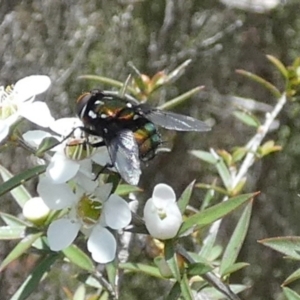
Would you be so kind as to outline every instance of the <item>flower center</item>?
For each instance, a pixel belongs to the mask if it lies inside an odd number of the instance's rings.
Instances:
[[[17,111],[18,108],[16,104],[13,103],[12,94],[13,90],[13,86],[9,86],[4,89],[4,87],[0,87],[0,119],[4,120],[5,119],[6,119]]]
[[[167,217],[166,210],[165,212],[164,208],[160,207],[157,207],[157,213],[160,219],[163,220]]]
[[[93,199],[94,198],[90,195],[83,195],[79,201],[77,207],[77,214],[80,219],[87,225],[92,225],[96,224],[99,219],[102,210],[102,206],[100,202]]]

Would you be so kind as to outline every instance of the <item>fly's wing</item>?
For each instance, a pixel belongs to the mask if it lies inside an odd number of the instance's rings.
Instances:
[[[168,112],[157,109],[150,109],[144,113],[144,116],[152,122],[164,128],[179,131],[195,131],[199,132],[212,130],[210,129],[212,128],[205,123],[189,116],[178,114],[172,112]],[[140,110],[143,111],[143,109]]]
[[[128,183],[134,185],[138,184],[141,173],[139,155],[139,149],[135,139],[132,131],[128,130],[122,130],[109,142],[107,146],[108,150],[112,163],[115,167],[123,179]]]

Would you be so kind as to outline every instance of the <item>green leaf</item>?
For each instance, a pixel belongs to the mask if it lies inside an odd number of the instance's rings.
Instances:
[[[239,254],[240,250],[242,246],[247,233],[250,221],[251,214],[252,208],[252,202],[248,203],[244,210],[242,215],[238,222],[238,223],[228,243],[221,261],[220,268],[220,272],[221,276],[224,276],[226,270],[232,266],[235,262]]]
[[[79,285],[75,292],[72,300],[85,300],[86,293],[86,289],[84,284],[80,284],[82,285]]]
[[[183,94],[175,98],[174,98],[167,102],[162,105],[161,105],[156,108],[163,110],[168,110],[173,108],[184,102],[200,91],[204,88],[204,86],[201,86],[194,88]]]
[[[225,299],[224,294],[223,294],[212,287],[207,287],[203,289],[202,289],[200,293],[199,294],[200,300],[202,295],[207,299],[219,300],[223,300]],[[244,285],[233,284],[229,286],[232,291],[232,292],[236,294],[250,288]]]
[[[258,128],[261,124],[257,118],[253,115],[247,112],[241,111],[237,111],[233,112],[234,116],[242,122],[247,125],[253,127]]]
[[[285,287],[283,287],[283,293],[285,296],[287,300],[300,300],[300,295],[296,293],[296,292],[289,288]]]
[[[282,237],[277,237],[265,239],[258,241],[260,243],[270,248],[288,256],[292,257],[293,259],[300,260],[300,237],[296,236],[286,236]]]
[[[58,256],[57,254],[52,254],[45,257],[39,262],[31,273],[23,283],[12,297],[10,300],[23,300],[28,299],[28,298],[32,292],[36,291],[40,282],[44,275],[48,272],[50,268],[56,260]]]
[[[193,150],[189,152],[196,157],[208,163],[215,165],[218,161],[218,159],[213,156],[210,152],[199,150]]]
[[[282,285],[287,285],[300,278],[300,269],[298,269],[295,271],[289,276],[288,277],[283,283]]]
[[[200,228],[212,223],[228,214],[240,206],[254,197],[258,193],[253,193],[251,194],[247,194],[241,195],[231,198],[228,200],[211,207],[192,216],[186,219],[182,225],[179,231],[179,236],[185,232],[195,225],[196,225]]]
[[[42,236],[36,240],[32,245],[32,247],[36,248],[37,249],[42,251],[46,251],[50,252],[51,250],[49,246],[47,237],[46,236]]]
[[[26,233],[26,226],[20,225],[22,226],[1,226],[0,229],[0,240],[10,240],[24,238],[24,237]]]
[[[217,169],[219,174],[222,179],[224,186],[229,190],[231,189],[232,181],[231,175],[223,159],[212,149],[211,148],[211,152],[209,152],[198,150],[194,150],[190,151],[191,154],[200,159],[214,165]]]
[[[64,254],[70,261],[71,262],[81,268],[89,272],[93,272],[95,269],[95,267],[92,261],[89,256],[84,253],[83,251],[76,246],[74,245],[70,245],[70,246],[63,250],[62,251]]]
[[[188,65],[189,66],[192,61],[193,60],[189,59],[185,61],[175,69],[168,74],[166,82],[173,82],[177,80],[185,71]]]
[[[209,188],[205,195],[205,196],[201,205],[200,211],[204,210],[207,206],[208,207],[210,203],[213,199],[215,195],[215,193],[214,189],[211,189]]]
[[[50,137],[46,137],[43,139],[35,153],[35,155],[39,157],[43,157],[44,153],[52,149],[56,146],[60,144],[61,142],[55,138],[51,136]]]
[[[31,198],[30,194],[27,191],[22,185],[25,182],[45,172],[45,171],[47,167],[46,165],[40,165],[24,171],[17,175],[13,177],[10,176],[12,176],[4,167],[0,166],[0,173],[2,177],[5,182],[0,186],[0,197],[8,192],[12,192],[11,193],[21,208],[22,207],[23,207],[26,201]]]
[[[125,196],[133,192],[140,192],[143,190],[139,188],[139,187],[126,184],[119,184],[114,193],[115,193],[121,196]]]
[[[28,222],[25,222],[25,221],[18,218],[10,214],[4,213],[5,212],[0,212],[0,216],[5,223],[10,227],[17,227],[22,226],[29,227],[32,225]]]
[[[223,195],[229,195],[228,191],[225,189],[220,187],[213,184],[209,184],[197,183],[195,186],[195,187],[203,189],[206,189],[217,192]]]
[[[187,269],[188,274],[194,276],[198,275],[201,276],[201,275],[213,270],[213,267],[208,264],[202,263],[193,263],[188,266],[188,271]]]
[[[169,293],[164,299],[167,300],[175,300],[179,299],[179,298],[181,294],[181,287],[179,282],[175,282],[171,289]]]
[[[36,233],[27,235],[24,239],[20,241],[8,255],[1,263],[0,266],[0,272],[10,263],[19,257],[23,254],[29,249],[36,239],[38,239],[43,233],[41,232]]]
[[[177,281],[180,281],[180,273],[178,265],[177,256],[175,251],[174,242],[173,240],[166,240],[165,243],[165,259],[174,277]]]
[[[192,292],[190,288],[188,279],[186,274],[184,274],[180,282],[181,292],[183,299],[188,300],[193,300],[194,298]]]
[[[199,253],[199,255],[205,259],[209,259],[213,250],[215,242],[217,237],[218,231],[212,231],[205,239],[205,244],[204,242]]]
[[[116,285],[116,278],[118,274],[118,267],[116,262],[115,260],[105,265],[106,271],[108,278],[108,280],[113,289],[115,289]]]
[[[124,84],[123,82],[115,80],[110,78],[94,75],[82,75],[78,77],[78,79],[82,79],[95,80],[113,87],[122,88]],[[129,86],[128,85],[127,89],[130,93],[135,94],[135,93],[134,89]]]
[[[271,55],[266,55],[266,56],[270,62],[272,62],[274,66],[278,69],[285,79],[288,79],[288,71],[285,66],[284,66],[280,60],[275,57]]]
[[[236,263],[230,266],[226,269],[224,270],[223,275],[224,276],[228,275],[233,273],[250,265],[249,263],[239,262],[241,263]]]
[[[180,197],[177,203],[181,213],[183,214],[189,202],[193,189],[194,188],[195,180],[188,185]]]
[[[149,266],[145,264],[139,263],[120,263],[119,266],[119,268],[130,271],[135,272],[140,272],[154,277],[161,278],[159,279],[163,278],[158,268],[153,266]]]
[[[280,98],[281,97],[281,93],[280,92],[274,85],[263,78],[257,75],[247,71],[243,70],[236,70],[237,73],[245,76],[257,82],[263,86],[271,92],[276,98]]]
[[[218,154],[214,152],[214,153],[216,156],[217,160],[216,167],[221,178],[223,182],[223,183],[227,190],[231,190],[232,184],[232,178],[227,166],[226,165],[224,161]],[[212,151],[214,151],[213,149]]]

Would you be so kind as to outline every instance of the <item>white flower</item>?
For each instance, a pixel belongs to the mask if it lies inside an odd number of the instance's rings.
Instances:
[[[176,202],[176,196],[174,190],[169,186],[165,184],[159,184],[154,187],[152,197],[146,203],[144,209],[144,216],[145,224],[149,232],[154,238],[161,239],[169,239],[175,237],[179,229],[182,222],[182,216],[180,211]]]
[[[58,140],[62,142],[51,150],[55,151],[55,152],[51,159],[49,166],[47,168],[46,175],[55,183],[60,184],[70,180],[76,176],[79,181],[89,180],[91,184],[90,189],[92,190],[96,187],[97,183],[90,180],[95,178],[95,176],[92,172],[92,161],[102,165],[105,165],[109,160],[107,151],[105,147],[101,147],[101,149],[93,147],[87,143],[87,139],[84,132],[79,128],[83,126],[81,121],[77,118],[63,118],[57,120],[51,124],[50,129],[59,135],[53,136]],[[36,147],[40,144],[43,138],[51,136],[51,134],[38,130],[30,131],[24,134],[23,137],[26,142]],[[64,137],[72,134],[70,137],[63,141]]]
[[[68,208],[69,212],[66,216],[51,223],[47,231],[47,235],[50,248],[54,251],[59,251],[69,246],[74,241],[80,230],[88,236],[87,247],[91,253],[94,260],[99,263],[106,263],[112,261],[115,257],[117,245],[114,236],[106,227],[110,227],[112,229],[119,230],[127,226],[131,220],[131,212],[126,201],[114,194],[111,194],[112,184],[106,184],[94,190],[93,194],[87,193],[79,186],[75,186],[75,191],[66,184],[51,184],[47,178],[42,178],[38,186],[38,191],[48,207],[55,210]]]
[[[35,98],[35,96],[44,92],[49,88],[51,81],[48,76],[40,75],[31,75],[20,80],[12,87],[0,87],[0,141],[2,141],[7,135],[9,131],[9,127],[15,123],[21,116],[36,124],[43,127],[48,127],[54,120],[50,112],[48,107],[45,103],[38,101],[33,102]]]

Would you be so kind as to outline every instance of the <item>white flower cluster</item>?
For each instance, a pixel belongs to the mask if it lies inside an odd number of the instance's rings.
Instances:
[[[112,193],[112,185],[96,181],[92,169],[93,162],[104,166],[110,160],[105,147],[93,148],[86,141],[86,136],[80,128],[84,125],[78,118],[66,118],[54,120],[46,104],[38,101],[34,102],[35,96],[47,90],[51,83],[48,76],[29,76],[17,82],[15,86],[10,88],[0,88],[0,142],[6,138],[12,125],[16,123],[19,118],[24,117],[38,125],[50,129],[53,133],[40,130],[28,131],[23,135],[24,141],[33,147],[39,147],[45,138],[52,137],[61,142],[51,150],[53,154],[45,174],[40,179],[37,189],[39,196],[28,201],[24,207],[23,213],[30,220],[43,220],[50,210],[61,211],[61,217],[53,221],[48,227],[47,235],[50,248],[54,251],[59,251],[71,245],[81,231],[87,238],[87,247],[96,262],[105,263],[112,261],[115,257],[117,248],[117,243],[112,230],[120,230],[128,226],[131,221],[131,213],[128,203],[118,195]],[[182,217],[176,202],[176,197],[172,188],[165,184],[160,184],[155,187],[151,198],[147,202],[144,209],[144,218],[147,229],[152,236],[159,239],[170,239],[176,235],[182,222]]]

